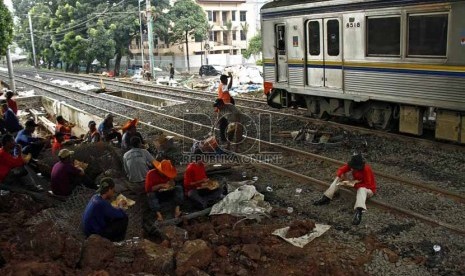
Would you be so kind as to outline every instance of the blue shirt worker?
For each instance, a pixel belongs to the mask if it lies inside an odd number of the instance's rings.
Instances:
[[[45,145],[45,140],[40,138],[34,137],[31,135],[35,132],[35,128],[39,125],[34,122],[34,120],[30,119],[25,122],[25,129],[19,131],[15,139],[16,143],[22,145],[22,154],[31,154],[33,158],[37,158]]]
[[[113,124],[113,120],[114,116],[111,114],[107,114],[105,117],[104,121],[99,125],[98,130],[101,136],[104,141],[111,141],[116,138],[117,139],[119,144],[121,145],[122,139],[122,134],[115,128]]]
[[[3,129],[2,134],[5,130],[7,131],[14,134],[23,128],[20,124],[18,119],[16,115],[14,113],[10,107],[9,109],[7,102],[2,102],[1,107],[2,112],[3,116],[0,125]]]
[[[128,215],[123,211],[122,207],[125,203],[120,201],[118,208],[113,207],[109,201],[115,196],[115,185],[113,179],[108,177],[106,177],[101,179],[98,194],[94,195],[89,202],[84,212],[82,220],[83,230],[87,237],[93,234],[97,234],[114,242],[124,240],[126,234],[128,223]]]

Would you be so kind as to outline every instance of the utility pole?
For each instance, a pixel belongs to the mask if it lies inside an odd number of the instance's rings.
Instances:
[[[33,63],[35,68],[37,68],[37,64],[35,48],[33,32],[32,26],[32,22],[30,12],[28,12],[29,25],[31,37],[32,48],[33,52]]]
[[[150,0],[146,0],[146,11],[148,26],[148,37],[149,51],[150,71],[153,77],[153,79],[155,79],[154,66],[153,45],[153,21],[152,17]]]
[[[144,65],[144,55],[143,40],[142,23],[141,11],[140,4],[144,0],[140,0],[138,1],[139,7],[139,12],[140,30],[140,43],[141,55],[142,69]],[[145,1],[149,1],[151,0],[147,0]]]
[[[12,61],[10,53],[10,47],[9,45],[6,51],[7,64],[9,76],[10,81],[9,86],[10,86],[10,90],[14,92],[16,91],[15,84],[13,68]]]

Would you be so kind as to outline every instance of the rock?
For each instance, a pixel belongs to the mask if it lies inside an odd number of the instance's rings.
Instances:
[[[24,262],[17,263],[2,270],[3,275],[48,275],[65,275],[65,271],[63,271],[57,263],[52,263],[48,262],[46,263],[34,261],[26,261]]]
[[[171,273],[174,269],[174,250],[155,243],[151,242],[147,240],[143,240],[140,244],[140,250],[135,252],[136,257],[132,265],[133,267],[133,271],[139,271],[147,273],[153,273],[157,275],[163,274],[167,274]]]
[[[223,246],[220,246],[216,248],[216,252],[219,256],[224,257],[226,257],[228,255],[228,251],[229,251],[227,247],[222,245]]]
[[[185,275],[189,271],[191,267],[196,267],[202,269],[207,267],[211,263],[213,255],[212,249],[210,249],[205,241],[197,239],[198,240],[186,241],[181,250],[177,253],[176,260],[176,264],[177,266],[176,271],[176,275]]]
[[[95,271],[87,275],[90,276],[110,276],[110,274],[105,270],[98,270],[100,271]]]
[[[397,255],[394,251],[393,251],[387,248],[384,248],[383,250],[387,257],[390,263],[396,263],[399,259],[398,253]]]
[[[169,241],[171,249],[172,248],[181,248],[188,236],[188,232],[185,230],[179,227],[172,225],[164,227],[160,230],[162,234],[162,235],[166,236],[166,237]]]
[[[191,267],[189,271],[187,272],[186,276],[209,276],[209,274],[203,271],[196,267]]]
[[[82,268],[89,267],[94,270],[105,269],[110,262],[114,259],[115,253],[115,248],[112,242],[108,240],[97,235],[91,235],[85,242],[83,247],[81,263]]]
[[[248,275],[248,271],[244,268],[242,268],[238,270],[236,274],[236,275],[241,276],[243,276]]]
[[[242,253],[243,253],[248,257],[253,260],[260,260],[261,254],[261,247],[255,244],[247,244],[242,247]]]

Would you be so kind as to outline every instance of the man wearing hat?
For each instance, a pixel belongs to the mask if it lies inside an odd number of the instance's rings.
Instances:
[[[122,136],[120,132],[115,128],[113,124],[113,120],[114,116],[110,113],[105,116],[105,117],[104,121],[99,125],[98,130],[100,134],[104,141],[110,141],[116,138],[117,138],[119,144],[121,144],[122,140]]]
[[[115,194],[115,184],[112,178],[106,177],[101,179],[98,193],[91,198],[83,214],[82,222],[84,234],[88,237],[93,234],[96,234],[115,242],[124,240],[126,234],[128,223],[128,217],[122,208],[125,202],[120,202],[118,208],[113,207],[110,203]]]
[[[151,209],[156,212],[157,220],[162,222],[163,217],[160,211],[160,198],[169,196],[172,200],[173,198],[176,205],[174,215],[175,218],[181,216],[180,205],[183,201],[183,191],[182,186],[175,185],[174,179],[177,174],[176,168],[172,165],[171,161],[165,159],[160,162],[154,161],[155,169],[150,170],[147,174],[145,182],[145,188],[148,198],[148,202]]]
[[[362,212],[366,210],[366,199],[372,196],[376,193],[376,184],[373,172],[370,166],[365,163],[361,154],[357,154],[352,156],[351,160],[346,164],[337,170],[337,176],[335,180],[325,192],[322,198],[313,203],[317,206],[329,204],[335,193],[338,190],[339,186],[346,186],[355,188],[357,192],[355,206],[354,205],[355,214],[352,223],[355,225],[359,225],[362,218]]]
[[[67,149],[61,149],[58,154],[59,160],[52,168],[51,177],[51,186],[52,192],[56,195],[65,196],[69,196],[77,185],[81,183],[92,187],[92,181],[86,177],[83,169],[74,165],[72,156],[74,152]]]
[[[143,138],[139,131],[138,132],[136,127],[138,123],[138,119],[134,119],[129,121],[122,127],[123,134],[121,148],[123,152],[127,152],[131,148],[130,143],[130,141],[132,137],[139,137],[143,146],[145,143]]]
[[[45,145],[45,139],[31,136],[35,132],[35,128],[39,125],[34,122],[34,120],[30,119],[25,122],[25,129],[19,131],[16,137],[15,141],[22,146],[22,151],[25,155],[31,153],[32,158],[37,158]]]
[[[97,129],[95,121],[89,121],[88,126],[89,129],[85,136],[84,135],[83,141],[86,143],[95,143],[100,141],[100,134]]]

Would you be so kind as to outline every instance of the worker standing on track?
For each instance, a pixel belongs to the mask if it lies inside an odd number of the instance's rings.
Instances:
[[[329,204],[335,193],[339,188],[339,186],[346,186],[355,188],[357,192],[356,200],[354,208],[355,212],[352,223],[355,225],[359,225],[362,218],[362,212],[366,210],[366,199],[373,196],[376,192],[376,184],[373,172],[370,166],[365,163],[361,154],[357,154],[352,156],[351,160],[337,170],[337,176],[329,188],[325,192],[321,199],[320,199],[312,204],[316,206]]]
[[[220,76],[220,83],[218,87],[218,100],[223,100],[221,101],[225,104],[234,104],[234,101],[231,96],[229,92],[232,86],[233,80],[231,72],[227,75],[229,76],[223,75]],[[222,117],[218,120],[218,124],[220,131],[220,142],[222,143],[226,143],[227,141],[226,132],[228,124],[228,120],[224,117]],[[213,106],[216,107],[215,112],[219,112],[219,108],[217,106]],[[228,82],[228,78],[229,80],[230,78],[229,83]]]
[[[172,85],[171,84],[174,79],[174,77],[175,71],[172,63],[170,63],[170,68],[168,85]]]

